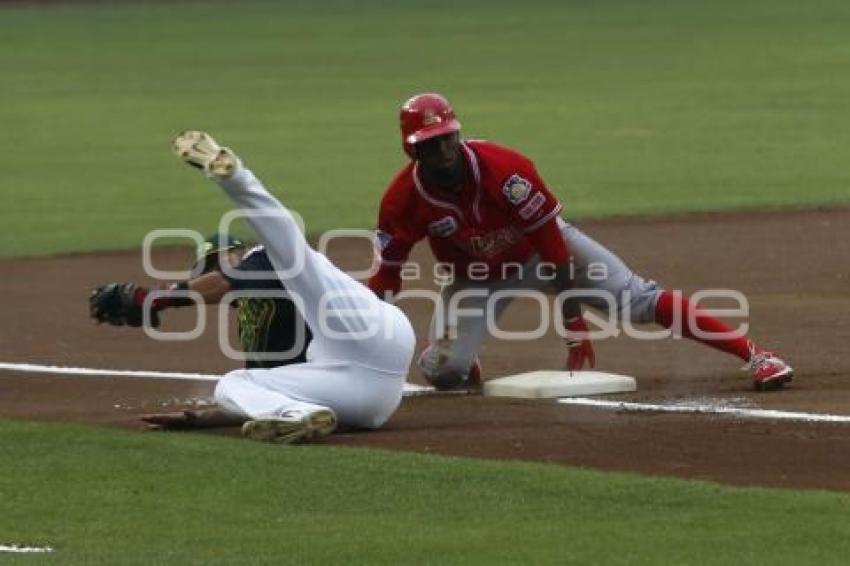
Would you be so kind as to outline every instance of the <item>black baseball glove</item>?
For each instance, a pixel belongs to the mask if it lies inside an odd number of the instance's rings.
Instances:
[[[95,288],[89,297],[90,313],[91,317],[99,323],[107,323],[117,326],[141,327],[144,321],[143,312],[143,302],[148,290],[132,283],[109,283]],[[150,309],[150,324],[154,327],[158,327],[160,323],[156,309]]]

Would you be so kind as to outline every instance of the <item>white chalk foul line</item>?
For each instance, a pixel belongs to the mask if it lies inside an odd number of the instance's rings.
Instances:
[[[728,415],[751,419],[768,419],[807,422],[850,423],[850,416],[773,410],[735,407],[727,407],[710,404],[690,404],[686,405],[658,404],[627,402],[582,398],[562,398],[557,401],[562,404],[640,412],[694,413],[705,414]]]
[[[0,370],[4,370],[20,372],[61,375],[130,377],[165,379],[216,381],[221,377],[216,375],[193,373],[125,370],[85,368],[21,363],[6,363],[0,362]]]
[[[608,409],[641,412],[657,412],[728,415],[751,419],[768,419],[807,422],[850,423],[850,415],[836,415],[723,406],[709,403],[667,404],[637,403],[584,398],[562,398],[557,401],[562,404]],[[63,366],[0,362],[0,371],[5,370],[26,373],[34,373],[60,375],[126,377],[206,381],[217,381],[221,376],[197,373],[104,369],[72,367]],[[405,382],[404,389],[404,396],[408,397],[412,396],[434,394],[434,388]]]
[[[0,545],[0,553],[51,553],[55,550],[51,547],[29,547],[13,545]]]
[[[130,377],[154,379],[190,380],[201,381],[217,381],[222,376],[208,374],[173,372],[126,370],[86,368],[49,365],[43,365],[24,363],[16,363],[0,362],[0,370],[20,372],[59,375],[85,376]],[[404,383],[404,396],[420,395],[429,393],[435,390],[431,387],[408,383]]]

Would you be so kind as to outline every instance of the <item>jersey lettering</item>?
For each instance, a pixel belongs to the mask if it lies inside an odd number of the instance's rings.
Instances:
[[[452,216],[447,216],[439,220],[432,222],[428,226],[428,233],[433,236],[440,237],[449,237],[457,231],[458,227],[458,221]]]
[[[482,258],[490,258],[497,257],[506,250],[510,248],[520,240],[522,235],[518,230],[513,227],[505,227],[482,235],[474,236],[469,239],[470,249],[473,255]]]
[[[519,216],[524,220],[529,220],[539,211],[546,201],[545,195],[539,192],[537,192],[519,211]]]

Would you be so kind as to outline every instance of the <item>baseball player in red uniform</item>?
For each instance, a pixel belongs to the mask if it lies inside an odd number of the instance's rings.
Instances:
[[[477,355],[487,331],[483,307],[492,293],[507,289],[570,291],[575,295],[563,302],[563,317],[568,348],[567,369],[576,370],[596,362],[581,306],[585,305],[607,311],[614,310],[618,318],[640,323],[653,322],[743,360],[751,373],[757,390],[778,389],[793,378],[793,369],[775,354],[765,350],[744,336],[736,335],[727,325],[694,306],[688,299],[632,272],[620,258],[561,218],[562,206],[550,192],[530,159],[511,149],[486,141],[461,139],[461,126],[447,100],[439,94],[425,93],[411,97],[400,109],[402,145],[411,161],[395,175],[381,202],[378,220],[379,265],[368,286],[385,299],[400,290],[402,268],[414,244],[426,237],[436,260],[453,268],[454,280],[442,290],[443,299],[432,321],[430,344],[418,358],[418,367],[432,384],[445,388],[474,384],[480,372]],[[445,310],[451,306],[464,308],[464,316],[451,317]],[[497,301],[494,316],[499,317],[509,300]]]

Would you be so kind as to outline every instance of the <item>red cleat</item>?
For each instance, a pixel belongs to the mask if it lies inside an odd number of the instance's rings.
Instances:
[[[750,346],[751,354],[749,362],[744,366],[743,370],[749,370],[753,376],[755,390],[760,391],[766,391],[779,389],[783,387],[785,383],[791,382],[793,378],[793,368],[775,354],[768,351],[758,351],[754,346]]]

